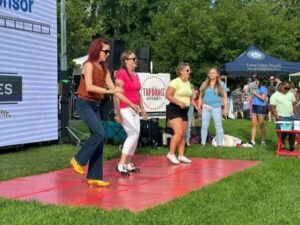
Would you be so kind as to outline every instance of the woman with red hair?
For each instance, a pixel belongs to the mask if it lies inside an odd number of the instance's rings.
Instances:
[[[131,102],[122,94],[123,89],[119,87],[116,87],[112,81],[107,65],[107,60],[109,55],[110,49],[109,43],[106,40],[99,38],[92,41],[89,48],[87,61],[83,65],[79,88],[78,89],[78,98],[76,102],[76,108],[77,112],[89,129],[91,133],[89,137],[84,143],[76,155],[71,159],[70,163],[76,173],[84,175],[85,173],[83,166],[88,165],[87,181],[90,186],[104,187],[109,186],[109,182],[103,180],[103,152],[104,130],[102,126],[102,123],[99,112],[99,104],[102,94],[113,94],[125,102],[136,111],[139,111],[139,107]]]

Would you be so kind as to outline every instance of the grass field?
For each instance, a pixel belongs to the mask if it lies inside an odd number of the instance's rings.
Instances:
[[[148,224],[162,225],[173,224],[183,225],[188,224],[225,225],[272,225],[276,224],[289,225],[295,225],[300,224],[300,176],[300,160],[293,157],[275,157],[277,137],[274,131],[274,124],[267,122],[267,146],[258,145],[254,148],[215,148],[208,146],[201,150],[198,145],[193,145],[187,149],[187,155],[193,157],[256,160],[262,160],[259,165],[232,176],[163,205],[145,210],[139,213],[132,213],[126,210],[105,211],[95,207],[72,207],[45,205],[37,202],[23,202],[4,199],[0,199],[0,225],[12,224],[16,225],[25,224],[49,225],[62,224],[103,224],[107,225]],[[69,166],[69,160],[75,153],[78,147],[64,144],[59,144],[50,146],[29,148],[16,152],[0,154],[0,181],[22,176],[42,173],[64,168]],[[250,120],[226,120],[223,124],[226,133],[240,138],[244,141],[248,141],[250,136]],[[105,159],[119,157],[118,146],[105,145]],[[167,154],[167,148],[163,148],[154,150],[149,147],[145,147],[137,151],[141,153],[155,155],[163,155]],[[212,126],[209,133],[214,134],[214,130]],[[260,143],[260,132],[256,141]]]

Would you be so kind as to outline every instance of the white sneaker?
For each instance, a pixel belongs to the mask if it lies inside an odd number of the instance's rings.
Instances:
[[[126,167],[126,165],[120,164],[119,164],[116,166],[116,170],[121,174],[125,176],[129,176],[129,173]]]
[[[192,163],[192,161],[185,156],[183,156],[179,155],[178,158],[179,161],[185,163]]]
[[[171,154],[169,153],[168,152],[167,157],[172,164],[179,164],[180,163],[176,157],[175,154]]]
[[[255,141],[252,140],[248,143],[251,144],[253,146],[256,144]]]
[[[128,172],[135,172],[136,173],[140,172],[140,169],[135,167],[132,163],[129,163],[129,165],[128,163],[126,168]]]

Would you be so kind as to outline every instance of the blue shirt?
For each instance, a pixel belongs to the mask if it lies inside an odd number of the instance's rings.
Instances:
[[[266,105],[266,101],[264,100],[262,100],[256,96],[253,96],[252,104],[255,105],[264,106]],[[256,92],[260,95],[265,94],[263,95],[267,96],[267,88],[265,86],[261,86],[261,87],[256,89]]]
[[[222,97],[218,95],[218,90],[215,88],[208,87],[204,92],[203,103],[212,107],[217,108],[222,106]],[[226,86],[224,82],[221,82],[221,86],[223,90],[224,94],[225,92],[226,94],[227,90]]]

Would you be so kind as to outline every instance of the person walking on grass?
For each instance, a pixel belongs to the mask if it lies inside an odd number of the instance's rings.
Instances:
[[[169,85],[166,92],[166,98],[171,102],[167,106],[166,113],[167,121],[168,119],[174,133],[171,139],[169,150],[167,157],[171,163],[175,164],[179,164],[180,162],[187,163],[193,162],[184,155],[185,151],[185,133],[187,129],[188,123],[188,117],[187,115],[189,107],[191,103],[192,90],[191,85],[189,81],[191,70],[189,64],[183,62],[178,65],[176,69],[176,73],[178,77],[172,80]],[[178,148],[178,157],[176,157],[175,152]]]
[[[208,129],[211,117],[213,118],[214,123],[216,132],[217,146],[221,147],[223,144],[224,132],[222,126],[222,114],[225,118],[227,115],[227,89],[225,83],[221,81],[219,71],[215,68],[211,68],[208,73],[208,75],[206,79],[201,86],[200,91],[198,103],[198,111],[202,110],[202,115],[201,138],[201,145],[205,147],[208,131]]]

